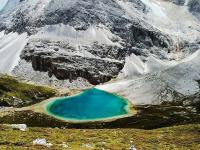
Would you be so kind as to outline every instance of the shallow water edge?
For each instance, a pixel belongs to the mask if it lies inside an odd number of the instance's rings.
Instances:
[[[65,122],[74,123],[79,123],[96,122],[108,122],[123,118],[130,117],[136,114],[136,110],[134,110],[132,104],[126,99],[118,95],[103,91],[98,89],[93,88],[91,89],[88,90],[93,90],[94,89],[104,93],[120,99],[121,100],[122,100],[127,104],[125,104],[123,109],[126,111],[126,114],[118,115],[110,117],[97,118],[91,119],[82,119],[68,118],[60,116],[51,112],[49,109],[52,105],[54,103],[57,101],[71,100],[69,99],[74,98],[77,96],[80,96],[86,92],[89,91],[87,90],[82,92],[78,94],[72,96],[64,97],[55,98],[50,101],[47,102],[43,104],[43,109],[44,113],[57,119],[61,120]]]

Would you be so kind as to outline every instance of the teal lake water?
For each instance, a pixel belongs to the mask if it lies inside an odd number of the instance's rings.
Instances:
[[[128,106],[128,102],[122,98],[106,92],[93,88],[94,89],[87,90],[80,94],[75,96],[69,97],[64,97],[57,99],[56,99],[51,102],[47,104],[46,109],[47,113],[55,117],[59,118],[63,120],[75,120],[79,121],[98,120],[109,118],[114,118],[120,116],[122,116],[128,114],[128,109],[127,111]]]

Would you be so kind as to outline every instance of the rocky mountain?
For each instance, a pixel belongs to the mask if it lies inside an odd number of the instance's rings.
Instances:
[[[131,150],[142,149],[156,149],[160,150],[171,149],[199,149],[200,145],[200,36],[200,0],[0,0],[0,137],[0,149],[106,149],[127,149]]]
[[[10,73],[21,78],[33,81],[42,84],[70,87],[80,87],[104,83],[112,79],[117,77],[124,67],[126,67],[125,61],[130,55],[135,54],[144,62],[150,57],[163,60],[180,60],[198,50],[200,46],[200,29],[198,15],[198,1],[192,0],[190,1],[180,0],[173,1],[165,0],[72,0],[2,0],[0,10],[0,71],[6,73]]]
[[[92,84],[97,84],[105,82],[117,76],[120,71],[123,68],[125,57],[133,53],[147,55],[150,51],[145,50],[146,48],[157,47],[152,49],[152,53],[159,53],[158,49],[169,49],[173,42],[169,36],[163,33],[146,22],[142,17],[148,10],[143,2],[138,0],[127,2],[129,1],[109,1],[103,0],[99,1],[87,0],[76,1],[52,0],[38,0],[34,1],[30,0],[24,1],[15,1],[11,8],[9,0],[1,11],[1,20],[0,29],[6,33],[13,32],[22,33],[26,33],[29,35],[28,39],[29,39],[21,54],[21,59],[32,64],[33,70],[44,72],[48,72],[49,76],[55,75],[57,79],[68,79],[72,80],[81,77],[86,79]],[[134,13],[136,14],[130,15],[127,14],[126,5],[130,3]]]

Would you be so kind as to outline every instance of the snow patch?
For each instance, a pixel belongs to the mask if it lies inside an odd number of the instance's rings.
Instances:
[[[45,10],[45,13],[49,13],[54,12],[57,10],[66,10],[74,6],[79,0],[51,0],[48,4],[48,5]]]
[[[135,19],[143,16],[141,16],[141,11],[140,13],[137,9],[136,10],[132,2],[121,0],[115,0],[118,5],[124,10],[125,10],[125,14],[124,17],[130,19]]]
[[[0,38],[1,40],[4,35],[4,32],[6,31],[1,31],[0,34]]]
[[[173,91],[181,94],[187,96],[193,95],[200,91],[198,82],[200,79],[200,49],[198,51],[184,59],[179,61],[173,62],[168,62],[160,60],[152,56],[152,58],[149,58],[150,61],[147,60],[142,66],[140,58],[134,59],[138,56],[131,56],[127,62],[133,61],[132,66],[125,64],[125,68],[123,69],[122,78],[114,82],[112,82],[102,85],[97,86],[97,88],[107,91],[117,93],[124,96],[130,100],[134,104],[159,104],[163,101],[173,101]],[[138,72],[139,66],[143,73],[139,75],[134,72]],[[144,71],[144,68],[149,68],[149,71]],[[138,62],[140,63],[138,66]]]
[[[190,0],[185,0],[185,1],[184,5],[187,6],[189,4]]]
[[[0,0],[0,12],[4,9],[8,2],[8,0]]]
[[[160,71],[162,71],[170,67],[172,67],[178,64],[176,61],[161,60],[154,57],[155,56],[150,56],[147,58],[146,58],[145,62],[139,57],[141,56],[135,56],[137,55],[133,54],[130,56],[126,57],[125,64],[124,68],[123,68],[122,72],[119,76],[119,78],[128,78],[139,77],[146,74],[153,73]]]
[[[7,13],[15,8],[20,2],[20,0],[0,0],[0,14],[4,14]]]
[[[24,48],[28,40],[27,35],[26,33],[20,34],[20,35],[16,33],[12,33],[6,34],[0,33],[0,68],[0,72],[3,73],[11,73],[11,72],[18,63],[19,59],[20,61],[20,56],[21,52]]]
[[[118,42],[120,39],[120,38],[111,33],[111,31],[104,26],[102,25],[95,26],[91,26],[86,30],[77,31],[77,30],[72,27],[68,25],[60,24],[56,24],[58,25],[47,25],[40,30],[36,35],[32,36],[32,38],[48,39],[57,41],[60,40],[66,41],[70,43],[71,45],[75,46],[75,44],[78,48],[78,45],[90,45],[94,42],[98,42],[102,44],[106,44],[111,45],[122,46],[117,42],[113,42],[112,39],[118,39]]]
[[[125,65],[122,71],[122,74],[119,75],[119,78],[123,78],[136,77],[141,75],[145,73],[145,65],[141,59],[134,54],[130,55],[132,56],[126,57],[125,64]]]
[[[149,7],[152,12],[152,14],[158,17],[165,18],[167,18],[167,16],[163,7],[160,6],[159,1],[151,0],[140,0],[148,7]]]
[[[175,42],[177,42],[179,38],[193,42],[194,41],[199,38],[200,38],[200,28],[198,19],[189,12],[187,5],[182,6],[180,6],[168,1],[156,0],[141,0],[146,6],[150,8],[151,12],[150,10],[145,17],[148,21],[148,23],[150,23],[156,28],[157,28],[165,33],[170,35],[174,38]],[[186,3],[187,4],[187,0]]]

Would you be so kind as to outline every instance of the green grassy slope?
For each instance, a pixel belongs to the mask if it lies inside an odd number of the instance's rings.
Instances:
[[[15,79],[13,77],[2,75],[0,75],[0,106],[13,106],[18,107],[25,106],[29,105],[34,104],[43,100],[51,97],[55,95],[56,93],[56,91],[48,87],[34,85],[25,83],[19,82]]]
[[[163,128],[152,130],[128,129],[69,129],[47,128],[31,128],[27,131],[23,132],[22,131],[14,130],[8,127],[1,126],[0,127],[0,149],[3,150],[13,149],[18,150],[22,150],[27,149],[32,150],[36,150],[40,149],[45,150],[45,149],[60,150],[64,149],[71,150],[69,149],[78,150],[88,150],[93,149],[100,150],[104,149],[117,150],[126,150],[133,145],[139,150],[196,150],[200,149],[200,125],[194,125],[176,126],[167,128]],[[45,138],[49,142],[54,145],[50,148],[40,146],[36,146],[32,144],[33,140],[38,138]],[[68,147],[66,148],[62,147],[64,142]]]

